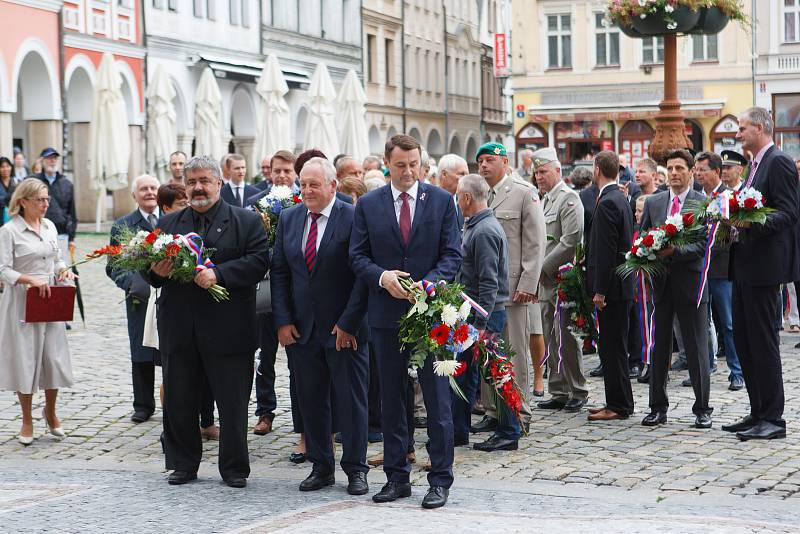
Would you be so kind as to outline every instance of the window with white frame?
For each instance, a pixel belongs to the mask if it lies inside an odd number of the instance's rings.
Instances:
[[[800,42],[800,0],[783,0],[783,15],[784,26],[783,42]]]
[[[619,66],[619,49],[620,33],[616,24],[607,19],[603,13],[595,13],[596,49],[596,66]]]
[[[250,15],[249,10],[249,0],[241,0],[241,9],[240,13],[241,17],[241,23],[243,27],[248,28],[251,26],[251,22],[249,18]]]
[[[647,37],[642,40],[642,64],[662,64],[664,60],[664,41],[662,36],[656,37]]]
[[[559,68],[571,68],[571,16],[568,14],[547,15],[548,60],[548,67],[552,69]]]
[[[163,9],[164,4],[164,0],[152,0],[152,4],[153,8],[158,9]]]
[[[241,20],[240,5],[241,7],[240,0],[229,0],[229,20],[230,24],[236,26],[240,25]]]
[[[167,6],[169,11],[172,12],[177,12],[178,10],[178,0],[167,0]]]
[[[718,61],[718,37],[716,34],[712,35],[706,35],[694,34],[692,36],[693,62],[714,62]]]

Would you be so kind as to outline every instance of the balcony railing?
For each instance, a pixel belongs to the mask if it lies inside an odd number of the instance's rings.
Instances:
[[[769,56],[768,65],[768,74],[794,73],[800,73],[800,54],[780,54]]]

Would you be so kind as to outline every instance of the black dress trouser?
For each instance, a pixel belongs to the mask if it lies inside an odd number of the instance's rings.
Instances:
[[[598,352],[604,371],[603,375],[607,408],[621,415],[628,416],[632,414],[634,409],[634,403],[631,385],[628,375],[628,349],[627,345],[628,327],[630,315],[631,301],[607,301],[606,306],[598,314],[599,329]]]

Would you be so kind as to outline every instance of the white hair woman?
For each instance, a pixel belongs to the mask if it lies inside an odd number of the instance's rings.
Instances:
[[[67,342],[65,322],[29,323],[23,322],[27,288],[36,288],[42,298],[50,298],[50,285],[56,282],[72,281],[76,277],[66,267],[60,256],[56,226],[44,216],[49,204],[49,189],[43,181],[28,177],[17,186],[9,206],[10,221],[0,228],[0,280],[7,286],[0,298],[0,390],[16,391],[22,411],[22,427],[18,437],[20,443],[27,445],[33,442],[32,401],[33,393],[40,389],[45,389],[45,403],[43,416],[51,434],[62,439],[65,435],[56,413],[56,401],[59,388],[71,386],[73,382],[70,356]]]

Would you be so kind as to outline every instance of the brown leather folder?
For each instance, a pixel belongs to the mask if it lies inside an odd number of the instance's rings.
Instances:
[[[40,297],[38,288],[30,287],[26,293],[25,322],[35,323],[36,322],[68,322],[73,320],[75,295],[77,289],[73,286],[50,286],[50,298],[44,298]]]

